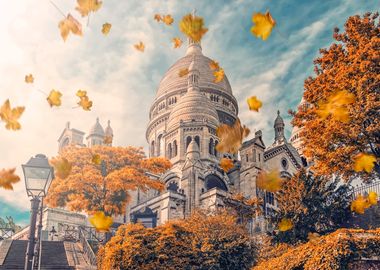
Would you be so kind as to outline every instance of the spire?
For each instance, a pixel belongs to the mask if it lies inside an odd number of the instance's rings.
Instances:
[[[189,66],[188,81],[188,91],[200,90],[199,89],[198,85],[200,74],[198,68],[197,70],[196,61],[196,57],[194,53],[192,56],[192,61]]]
[[[110,120],[108,120],[107,124],[108,122],[108,124],[105,131],[106,136],[113,136],[113,130],[110,125]]]
[[[277,116],[274,123],[275,137],[275,143],[281,143],[285,141],[286,140],[284,134],[284,126],[285,126],[283,118],[280,116],[280,112],[278,109],[277,114]]]
[[[188,49],[187,47],[186,55],[193,54],[202,54],[202,48],[200,42],[197,42],[190,38],[188,38]],[[194,19],[196,16],[196,9],[194,8],[191,15]]]

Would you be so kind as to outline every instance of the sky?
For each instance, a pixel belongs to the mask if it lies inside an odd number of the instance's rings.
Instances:
[[[4,124],[0,122],[0,168],[15,168],[22,179],[21,165],[37,153],[42,153],[50,157],[57,156],[58,139],[68,120],[72,127],[87,133],[98,116],[104,128],[108,119],[114,131],[114,145],[121,146],[129,145],[147,147],[145,132],[148,121],[148,113],[159,83],[165,72],[174,62],[185,54],[186,44],[175,50],[170,42],[173,37],[185,38],[178,29],[178,21],[195,8],[198,16],[202,16],[209,30],[202,40],[203,54],[218,61],[225,71],[239,105],[239,118],[252,130],[263,130],[265,145],[270,145],[274,139],[273,124],[278,109],[285,120],[287,137],[289,139],[292,128],[287,110],[296,108],[302,97],[304,79],[313,74],[313,59],[318,56],[320,48],[328,47],[334,41],[332,36],[334,27],[344,28],[344,23],[349,16],[378,11],[378,2],[374,0],[217,0],[210,1],[194,0],[127,0],[104,0],[101,8],[88,18],[82,18],[75,8],[76,0],[25,0],[11,1],[0,0],[0,106],[9,98],[12,106],[25,106],[25,111],[20,120],[23,129],[16,131],[6,130]],[[25,191],[23,178],[11,191],[0,189],[0,218],[11,214],[18,223],[24,225],[28,223],[30,204]],[[277,23],[269,39],[264,41],[255,37],[250,33],[252,13],[268,11],[269,10]],[[83,24],[83,37],[69,35],[65,43],[59,33],[58,24],[64,17],[61,13],[66,14],[70,13]],[[86,90],[94,105],[90,112],[77,108],[75,94],[78,89]],[[53,89],[63,92],[62,106],[51,108],[46,101],[47,94]],[[255,94],[264,104],[259,113],[253,113],[247,109],[246,98]],[[157,23],[153,18],[155,13],[172,15],[175,21],[172,26]],[[113,24],[109,35],[105,36],[101,33],[101,27],[106,22]],[[147,45],[144,53],[137,51],[132,46],[142,40]],[[31,72],[35,79],[34,84],[26,84],[23,77]]]

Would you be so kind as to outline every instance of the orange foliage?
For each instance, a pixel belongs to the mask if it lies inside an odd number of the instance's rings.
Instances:
[[[253,265],[256,247],[249,237],[244,227],[236,224],[236,219],[225,212],[219,214],[210,216],[200,213],[195,213],[190,217],[184,220],[171,221],[158,227],[145,229],[141,224],[130,224],[121,226],[114,237],[103,247],[98,251],[98,270],[115,269],[184,269],[188,266],[192,269],[247,269]]]
[[[370,257],[380,254],[380,229],[369,230],[340,229],[332,233],[324,236],[313,238],[310,242],[293,247],[285,246],[285,252],[278,254],[274,253],[275,257],[261,262],[251,270],[292,270],[301,269],[308,270],[321,269],[328,270],[349,269],[348,264],[361,257]]]
[[[327,49],[320,49],[321,56],[314,60],[316,77],[309,77],[305,82],[304,98],[309,105],[298,108],[298,112],[292,112],[294,118],[292,123],[303,128],[300,135],[305,148],[304,154],[315,162],[311,169],[317,175],[342,175],[345,180],[359,176],[366,181],[375,177],[375,172],[368,173],[364,171],[356,172],[354,168],[355,158],[359,153],[365,153],[369,147],[369,142],[375,143],[379,133],[380,121],[380,102],[378,90],[378,84],[380,77],[378,66],[378,48],[380,43],[378,14],[367,13],[363,17],[355,16],[349,17],[345,24],[345,32],[341,33],[335,28],[334,38],[339,43],[334,43]],[[330,99],[339,90],[344,90],[349,96],[344,103],[346,112],[338,111],[349,122],[341,121],[329,113],[323,121],[318,114],[321,110],[320,106],[325,101]],[[363,125],[366,119],[367,125]],[[335,110],[343,108],[332,108]]]
[[[161,182],[152,179],[147,176],[145,172],[157,173],[157,174],[165,172],[171,165],[169,161],[163,158],[146,158],[144,153],[141,148],[129,147],[124,147],[97,146],[90,148],[82,148],[67,146],[60,155],[58,159],[67,159],[72,166],[70,174],[64,179],[57,176],[52,183],[47,196],[46,200],[49,205],[53,207],[66,207],[71,210],[76,211],[85,211],[90,214],[99,211],[104,211],[107,215],[123,213],[128,202],[129,198],[129,191],[139,189],[144,192],[150,189],[162,190],[163,186]],[[106,165],[106,175],[104,178],[101,173],[101,166],[93,162],[94,155],[99,155],[100,160],[104,161]]]

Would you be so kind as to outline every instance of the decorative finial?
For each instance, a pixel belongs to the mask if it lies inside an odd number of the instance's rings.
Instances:
[[[97,123],[99,123],[99,117],[97,117],[96,120]]]
[[[194,19],[196,15],[196,10],[197,12],[196,8],[193,8],[192,15]]]
[[[280,111],[278,109],[277,113],[279,117],[280,114]]]
[[[108,126],[110,126],[110,120],[108,120]]]

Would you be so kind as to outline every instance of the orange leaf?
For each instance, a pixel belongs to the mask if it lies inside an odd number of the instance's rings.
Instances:
[[[252,22],[255,24],[251,29],[251,33],[257,37],[263,39],[261,40],[266,40],[270,35],[273,28],[276,24],[275,20],[274,20],[269,12],[269,11],[265,13],[267,14],[257,13],[253,14],[252,18]]]
[[[76,94],[80,99],[80,100],[77,104],[83,108],[84,110],[89,111],[90,111],[91,108],[93,103],[89,99],[87,95],[87,92],[83,90],[78,90]]]
[[[47,100],[49,104],[51,107],[56,106],[58,106],[57,107],[61,105],[61,100],[62,94],[60,92],[53,89],[49,94],[49,97],[48,95]]]
[[[82,36],[82,27],[80,23],[70,14],[68,14],[66,18],[63,20],[59,22],[58,26],[60,30],[63,40],[66,41],[67,38],[70,32],[76,35]]]
[[[25,107],[16,107],[12,109],[11,108],[9,99],[7,99],[0,109],[0,119],[6,123],[6,129],[11,130],[18,130],[21,128],[21,124],[18,121],[25,109]]]
[[[322,120],[326,119],[330,115],[334,120],[340,121],[344,123],[348,123],[350,119],[348,110],[347,105],[351,104],[355,102],[355,95],[344,90],[333,93],[327,101],[318,103],[319,110],[318,108],[317,113]]]
[[[108,23],[104,23],[102,26],[102,32],[105,36],[106,35],[109,33],[112,26],[112,24]]]
[[[34,81],[33,75],[31,74],[27,75],[25,77],[25,82],[28,83],[33,83]]]
[[[181,47],[182,43],[183,43],[181,39],[177,37],[173,38],[172,40],[174,44],[173,43],[174,47],[174,48],[178,48]]]
[[[227,172],[234,167],[234,164],[232,159],[226,158],[222,158],[220,161],[220,167],[226,172]]]
[[[251,96],[251,97],[247,99],[247,102],[250,110],[252,110],[258,112],[259,110],[262,106],[262,102],[259,100],[258,100],[256,96]]]
[[[162,18],[160,14],[156,14],[155,13],[154,18],[157,22],[159,22],[163,19]]]
[[[213,60],[209,63],[209,66],[212,71],[213,70],[219,70],[220,68],[219,64],[217,64],[219,63]]]
[[[259,189],[265,190],[269,192],[276,192],[280,190],[282,186],[283,180],[280,176],[280,175],[279,171],[275,170],[273,170],[269,172],[262,171],[258,176],[256,184]]]
[[[233,125],[234,126],[231,126],[224,124],[221,125],[217,128],[216,133],[220,140],[220,141],[216,146],[216,150],[219,152],[230,153],[234,154],[237,153],[241,146],[242,142],[242,140],[248,136],[250,132],[250,130],[244,125],[242,126],[239,119],[237,119]]]
[[[15,174],[15,168],[11,169],[4,169],[0,170],[0,187],[1,187],[7,190],[13,190],[13,184],[14,184],[20,181],[20,177]]]
[[[53,158],[50,162],[54,168],[55,175],[62,179],[66,179],[70,174],[71,173],[72,165],[66,158]]]
[[[101,159],[99,154],[94,154],[92,157],[92,163],[97,164],[95,165],[100,165],[101,163]]]
[[[174,20],[171,15],[167,14],[169,15],[166,15],[162,17],[162,21],[167,25],[173,25],[171,24],[175,21]]]
[[[279,222],[278,226],[280,231],[284,232],[289,230],[293,228],[293,224],[291,220],[286,218],[284,218]]]
[[[378,200],[378,194],[376,192],[372,191],[370,191],[368,195],[368,200],[371,205],[376,205]]]
[[[371,205],[368,199],[365,197],[361,195],[359,195],[355,200],[351,202],[351,211],[355,212],[359,214],[364,214],[365,210],[366,209],[370,207]]]
[[[109,230],[109,229],[113,223],[113,221],[112,217],[108,216],[105,215],[104,212],[98,211],[93,216],[89,218],[90,223],[95,227],[98,232],[108,232]]]
[[[213,73],[215,78],[214,81],[216,83],[221,82],[223,80],[224,76],[224,71],[221,67],[218,71],[214,71],[214,73]]]
[[[143,42],[141,40],[139,43],[134,45],[134,46],[138,51],[143,52],[144,52],[145,48],[145,46]]]
[[[102,5],[102,2],[97,0],[77,0],[78,5],[76,8],[76,9],[82,16],[83,17],[89,15],[90,12],[94,12],[98,10]]]
[[[376,162],[376,158],[374,155],[370,154],[360,153],[355,158],[354,170],[357,172],[364,171],[365,171],[368,173],[370,173],[373,169],[375,165],[374,163]]]
[[[194,16],[191,14],[187,14],[189,15],[184,16],[180,22],[179,26],[180,28],[181,33],[182,32],[191,39],[196,42],[198,42],[202,39],[203,35],[209,30],[206,28],[204,28],[204,22],[202,17]]]
[[[189,72],[188,68],[183,68],[185,69],[180,69],[178,73],[179,78],[180,77],[183,77],[187,75]]]

